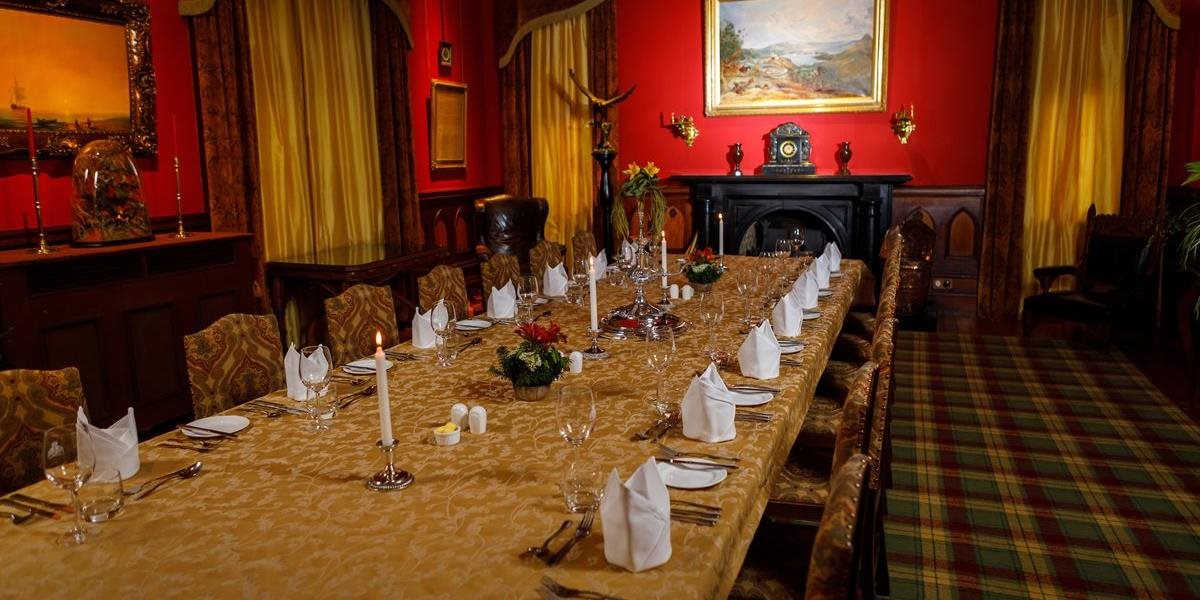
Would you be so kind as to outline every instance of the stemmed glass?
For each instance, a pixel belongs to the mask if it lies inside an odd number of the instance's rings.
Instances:
[[[581,447],[592,431],[596,420],[596,408],[593,390],[587,384],[575,383],[561,386],[558,391],[558,402],[556,408],[556,417],[559,433],[573,448],[573,456],[566,472],[563,484],[564,499],[568,510],[572,512],[584,512],[595,506],[599,499],[599,483],[600,479],[598,471],[584,464],[581,458]]]
[[[670,404],[664,398],[662,393],[664,376],[674,359],[676,348],[672,329],[668,328],[654,329],[647,331],[644,347],[644,356],[647,364],[656,374],[656,392],[654,406],[664,418],[671,413]]]
[[[48,480],[56,486],[65,490],[70,494],[71,502],[74,507],[75,521],[74,527],[58,538],[58,544],[65,546],[81,545],[98,534],[84,530],[84,514],[79,501],[78,492],[91,476],[95,466],[94,452],[79,453],[81,445],[91,448],[90,433],[86,425],[71,423],[50,428],[44,433],[42,458],[44,471]]]
[[[431,325],[436,336],[438,366],[443,367],[452,366],[455,355],[451,347],[450,339],[455,334],[457,321],[455,307],[443,302],[442,305],[445,310],[444,316],[435,310],[431,315]]]
[[[757,272],[752,269],[738,270],[735,276],[735,281],[738,293],[744,299],[745,313],[742,322],[751,328],[754,324],[754,319],[751,313],[751,306],[754,298],[758,296],[759,281]]]
[[[521,276],[518,286],[518,293],[521,303],[531,307],[534,305],[539,293],[540,287],[540,280],[538,276],[532,275]]]
[[[704,351],[710,360],[719,364],[722,358],[717,342],[717,328],[723,319],[724,315],[724,301],[711,294],[703,294],[701,298],[699,316],[702,324],[707,328],[708,338]]]
[[[801,227],[797,227],[792,230],[790,240],[792,247],[792,256],[802,256],[805,249],[805,238],[804,231]]]
[[[568,296],[572,304],[582,304],[585,296],[586,296],[589,283],[589,265],[587,260],[577,260],[572,273],[572,283],[573,295]],[[597,276],[601,275],[598,272]]]
[[[322,409],[327,403],[322,400],[328,395],[332,374],[330,366],[332,362],[328,348],[322,345],[303,347],[300,351],[299,372],[301,381],[307,390],[306,399],[312,421],[305,430],[314,433],[321,433],[330,429],[324,418],[327,411]]]

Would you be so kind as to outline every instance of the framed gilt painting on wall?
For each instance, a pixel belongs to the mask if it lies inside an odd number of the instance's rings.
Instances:
[[[0,158],[27,158],[27,114],[31,117],[35,146],[39,157],[72,157],[86,143],[99,139],[118,139],[139,155],[153,154],[158,150],[155,129],[155,78],[150,55],[149,10],[145,3],[101,0],[74,0],[70,2],[44,2],[29,0],[0,0]]]
[[[705,114],[712,116],[754,114],[880,111],[884,109],[886,84],[886,36],[887,0],[705,0]]]
[[[431,132],[430,136],[431,150],[431,166],[432,170],[451,169],[462,169],[466,167],[467,90],[466,84],[437,80],[433,80],[430,106]]]

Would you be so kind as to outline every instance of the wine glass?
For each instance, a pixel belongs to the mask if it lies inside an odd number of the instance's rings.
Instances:
[[[774,257],[779,258],[785,258],[791,256],[791,242],[787,239],[781,238],[776,241],[775,248]]]
[[[804,229],[801,227],[795,227],[791,233],[790,239],[792,246],[792,256],[802,256],[805,249],[805,238]]]
[[[721,358],[719,348],[717,344],[717,328],[723,319],[724,315],[724,301],[711,293],[701,295],[699,318],[706,328],[708,333],[708,340],[704,351],[711,361],[719,363]]]
[[[328,392],[332,375],[330,366],[332,362],[328,348],[322,345],[302,347],[300,351],[299,372],[301,381],[307,390],[306,399],[311,420],[305,430],[314,433],[322,433],[330,428],[324,419],[325,413],[322,409],[322,399]]]
[[[98,534],[84,530],[84,514],[79,502],[78,492],[91,476],[95,466],[94,452],[88,427],[81,423],[71,423],[50,428],[44,433],[42,459],[45,474],[48,480],[56,486],[67,491],[74,507],[75,521],[74,527],[58,538],[58,544],[65,546],[81,545]],[[81,447],[85,448],[84,452],[80,452]]]
[[[443,312],[435,309],[431,315],[431,325],[436,336],[438,366],[443,367],[448,367],[452,365],[455,357],[449,339],[455,335],[457,321],[455,307],[442,301]]]
[[[672,363],[676,351],[673,330],[669,328],[647,330],[643,353],[647,364],[656,374],[656,392],[654,404],[656,408],[664,418],[670,413],[669,406],[662,393],[663,380],[666,372]]]
[[[522,303],[528,306],[533,306],[539,294],[540,286],[540,280],[538,276],[532,275],[526,275],[521,277],[518,287],[518,294]]]
[[[582,304],[588,290],[590,274],[589,273],[589,265],[587,260],[577,260],[572,275],[572,284],[570,288],[574,293],[573,296],[569,295],[572,304]],[[597,272],[597,276],[601,275]]]
[[[754,326],[754,321],[751,312],[751,305],[754,298],[757,297],[759,285],[758,274],[755,270],[751,269],[738,270],[735,276],[735,283],[739,294],[744,300],[745,312],[742,321],[748,326]]]
[[[558,391],[558,401],[556,407],[556,418],[559,432],[565,441],[572,446],[573,456],[565,475],[563,484],[564,500],[570,512],[583,512],[595,506],[599,500],[600,473],[595,469],[584,464],[581,458],[581,447],[593,430],[597,416],[594,393],[590,386],[580,383],[562,385]]]

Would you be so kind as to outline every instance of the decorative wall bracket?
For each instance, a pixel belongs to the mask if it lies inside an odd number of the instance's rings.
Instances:
[[[695,125],[693,117],[684,115],[677,116],[672,111],[669,123],[662,123],[661,112],[660,115],[660,122],[663,127],[673,129],[674,134],[682,138],[688,147],[693,147],[696,138],[700,135],[700,131]]]
[[[915,116],[915,106],[911,105],[906,109],[902,104],[900,110],[894,114],[891,120],[891,126],[892,130],[899,140],[901,144],[907,144],[909,138],[916,129]]]

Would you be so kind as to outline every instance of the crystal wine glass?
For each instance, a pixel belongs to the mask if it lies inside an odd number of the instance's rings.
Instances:
[[[735,277],[735,283],[739,294],[744,300],[745,313],[742,322],[748,326],[754,326],[754,321],[751,311],[752,300],[757,297],[759,285],[758,274],[754,269],[738,270]]]
[[[330,428],[325,421],[321,398],[327,394],[332,375],[330,366],[332,362],[328,348],[322,345],[303,347],[300,351],[299,372],[301,381],[306,388],[306,400],[311,420],[305,430],[314,433],[322,433]]]
[[[643,351],[646,362],[656,375],[656,384],[655,407],[663,417],[670,412],[668,402],[664,399],[662,391],[664,375],[673,361],[676,349],[673,332],[669,327],[660,329],[652,329],[647,332]]]
[[[445,310],[443,314],[436,310],[431,314],[431,325],[436,336],[438,366],[447,368],[453,364],[454,356],[451,346],[450,339],[455,335],[457,320],[454,306],[443,302],[442,305]]]
[[[58,544],[65,546],[81,545],[98,534],[84,530],[83,511],[79,503],[78,492],[91,476],[95,466],[94,453],[87,450],[80,454],[80,447],[92,448],[88,426],[81,424],[71,423],[50,428],[44,433],[42,459],[45,475],[50,482],[69,493],[75,516],[75,525],[58,539]]]
[[[538,276],[532,275],[526,275],[521,277],[518,287],[518,294],[522,304],[529,306],[534,305],[540,290],[540,280]]]
[[[717,328],[723,319],[724,315],[724,301],[710,293],[701,295],[700,310],[699,318],[707,329],[708,339],[704,351],[710,360],[717,363],[721,362],[720,350],[717,344]]]
[[[583,512],[598,504],[600,479],[599,472],[584,463],[581,456],[581,447],[593,430],[597,416],[594,393],[590,386],[581,383],[562,385],[558,391],[558,401],[556,407],[556,418],[559,432],[565,441],[572,446],[573,452],[572,460],[567,469],[563,484],[564,497],[568,510],[572,512]]]
[[[804,229],[801,227],[797,227],[792,230],[790,238],[792,246],[792,256],[802,256],[805,249],[805,238]]]

